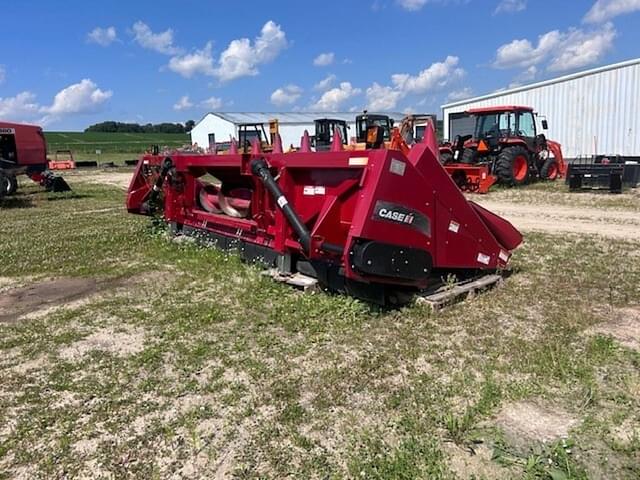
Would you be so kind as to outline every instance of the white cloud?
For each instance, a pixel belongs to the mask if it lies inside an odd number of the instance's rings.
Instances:
[[[230,42],[228,46],[221,54],[214,74],[222,81],[228,81],[245,76],[252,76],[258,73],[257,66],[273,61],[288,45],[285,33],[274,21],[268,21],[262,28],[260,35],[252,42],[247,38],[236,39]]]
[[[36,95],[28,91],[22,92],[13,97],[0,98],[0,118],[9,119],[16,121],[36,121],[40,123],[48,123],[53,119],[75,114],[92,113],[100,110],[101,106],[112,96],[112,92],[99,89],[96,84],[89,79],[83,79],[81,82],[68,86],[56,94],[50,106],[43,106],[36,101]]]
[[[313,65],[318,66],[328,66],[332,64],[334,62],[335,58],[335,54],[332,52],[328,52],[326,53],[322,53],[317,56],[313,61]]]
[[[498,48],[493,66],[497,68],[523,68],[528,69],[549,60],[548,71],[564,71],[591,65],[600,60],[604,54],[612,48],[616,32],[612,24],[606,24],[601,29],[588,32],[578,29],[572,29],[567,32],[552,31],[540,36],[536,47],[527,39],[515,40]]]
[[[392,75],[392,81],[395,87],[407,94],[420,94],[430,90],[443,87],[455,80],[463,77],[465,73],[463,69],[457,67],[460,58],[453,56],[448,56],[444,62],[438,62],[434,63],[429,67],[421,71],[416,77],[405,73]]]
[[[97,27],[92,30],[87,36],[87,41],[91,43],[95,43],[104,47],[108,46],[112,43],[117,40],[117,33],[115,27],[111,26],[106,28]]]
[[[277,106],[281,106],[290,105],[296,102],[300,97],[303,91],[303,89],[296,85],[291,84],[284,87],[276,89],[271,95],[270,99],[272,104]]]
[[[34,116],[38,114],[40,110],[40,106],[36,102],[36,96],[32,92],[24,91],[13,97],[0,98],[0,119],[12,121],[26,121],[33,120]]]
[[[424,6],[428,1],[429,0],[397,0],[397,2],[400,6],[406,10],[411,11],[417,11],[423,8]]]
[[[139,21],[132,26],[132,31],[134,35],[134,39],[138,44],[144,48],[168,55],[175,55],[181,52],[181,50],[173,45],[174,40],[173,35],[173,30],[169,29],[160,33],[154,33],[146,23]]]
[[[562,41],[564,35],[556,29],[538,37],[538,45],[534,47],[529,40],[525,39],[515,40],[498,48],[495,61],[493,65],[497,68],[508,68],[519,67],[526,68],[540,63],[555,50],[557,49]]]
[[[314,90],[323,91],[327,90],[328,89],[333,85],[333,83],[336,79],[337,78],[335,74],[331,74],[326,77],[314,85]]]
[[[217,97],[211,97],[207,99],[202,101],[200,105],[210,110],[216,110],[222,107],[223,105],[223,101],[221,98]]]
[[[573,31],[569,34],[559,50],[555,54],[548,68],[549,71],[553,71],[560,72],[584,67],[592,65],[598,62],[613,46],[613,42],[617,34],[612,24],[608,24],[601,30],[590,33],[585,33],[579,30]]]
[[[181,56],[175,56],[170,59],[168,66],[168,68],[186,78],[190,78],[197,74],[214,75],[215,71],[213,64],[212,51],[212,43],[208,42],[204,48]]]
[[[399,100],[404,96],[403,92],[388,86],[382,86],[374,82],[374,84],[366,90],[367,101],[369,109],[375,111],[383,111],[395,108]]]
[[[5,82],[6,76],[6,71],[4,65],[0,65],[0,85]]]
[[[501,0],[494,12],[494,15],[502,13],[514,13],[522,11],[526,9],[527,5],[527,0]]]
[[[89,113],[98,111],[102,104],[112,97],[113,91],[102,91],[91,79],[83,79],[78,83],[68,86],[56,94],[54,98],[53,103],[50,107],[43,107],[42,111],[53,116],[59,116],[71,114]]]
[[[194,106],[190,99],[188,95],[184,95],[186,96],[182,96],[173,106],[173,110],[180,111],[192,108]]]
[[[327,91],[321,96],[319,100],[310,107],[312,110],[332,112],[338,111],[341,106],[349,99],[362,93],[361,89],[353,87],[350,82],[341,82],[340,86]]]
[[[535,66],[531,66],[516,77],[515,81],[519,83],[525,82],[529,82],[535,79],[535,78],[538,73],[538,68]]]
[[[391,75],[392,86],[382,86],[376,83],[367,89],[367,96],[369,108],[373,110],[389,110],[394,109],[399,101],[409,95],[423,94],[432,91],[440,90],[464,77],[466,71],[458,66],[460,58],[453,56],[448,56],[444,62],[437,62],[415,75],[404,73]]]
[[[452,91],[447,95],[447,101],[456,101],[463,100],[469,98],[473,96],[473,91],[470,87],[466,87],[460,90]]]
[[[640,0],[597,0],[585,16],[583,20],[587,23],[601,23],[612,19],[617,16],[630,13],[637,11],[640,11]]]

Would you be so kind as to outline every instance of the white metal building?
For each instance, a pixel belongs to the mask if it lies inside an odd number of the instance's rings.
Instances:
[[[547,138],[560,142],[565,157],[570,158],[595,154],[618,154],[628,156],[640,156],[640,58],[624,62],[577,73],[541,82],[452,103],[442,106],[445,138],[454,138],[456,134],[466,134],[471,123],[463,112],[471,108],[504,105],[531,106],[538,114],[538,132],[540,132],[540,120],[546,116],[550,129],[544,132]]]
[[[346,121],[349,128],[349,135],[355,136],[355,118],[358,113],[350,112],[254,112],[209,112],[194,127],[190,132],[192,143],[196,143],[200,146],[206,148],[214,142],[219,143],[228,142],[231,136],[238,139],[238,124],[262,124],[267,135],[269,135],[269,121],[275,119],[279,121],[279,130],[283,145],[286,150],[290,145],[299,146],[305,129],[314,136],[314,120],[322,118],[338,119]],[[394,112],[386,112],[396,123],[403,118],[405,114]]]

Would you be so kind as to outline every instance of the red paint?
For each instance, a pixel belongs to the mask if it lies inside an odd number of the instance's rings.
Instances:
[[[435,268],[492,270],[506,266],[505,255],[522,242],[521,234],[506,221],[475,206],[467,200],[437,159],[432,142],[414,145],[407,156],[400,151],[383,149],[358,151],[306,152],[214,155],[170,154],[174,167],[171,181],[165,181],[163,188],[164,198],[163,215],[166,221],[202,229],[269,248],[281,254],[289,253],[327,262],[340,262],[346,278],[360,281],[425,287],[424,281],[414,282],[359,274],[351,269],[349,254],[352,245],[362,239],[423,250],[430,254]],[[208,173],[229,186],[241,186],[251,192],[247,218],[237,218],[204,210],[198,198],[203,186],[199,179]],[[305,254],[288,222],[260,181],[250,170],[251,160],[264,157],[280,188],[311,234],[311,248],[309,254]],[[145,155],[138,163],[128,191],[127,208],[129,212],[141,214],[164,157]],[[427,233],[408,225],[386,221],[375,215],[375,205],[380,201],[397,205],[426,217],[430,227]],[[324,242],[342,246],[342,254],[327,252],[319,248]]]
[[[470,109],[465,112],[471,114],[494,113],[501,113],[507,111],[521,111],[534,112],[533,108],[524,106],[495,106],[491,107],[483,107]]]
[[[513,164],[513,175],[516,181],[522,181],[526,178],[528,171],[528,162],[527,158],[523,155],[519,155],[514,159]]]
[[[6,135],[12,135],[15,137],[16,151],[15,167],[4,165],[4,170],[23,170],[27,167],[40,167],[44,170],[47,164],[46,151],[46,141],[41,127],[33,125],[21,124],[5,122],[0,122],[0,131],[7,130]]]

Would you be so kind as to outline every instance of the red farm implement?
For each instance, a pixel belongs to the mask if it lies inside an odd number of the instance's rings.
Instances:
[[[416,144],[407,154],[393,149],[345,150],[338,133],[329,152],[312,152],[304,140],[298,153],[284,153],[277,138],[272,153],[262,153],[256,141],[250,153],[221,155],[193,154],[145,155],[138,163],[128,191],[127,206],[129,212],[150,215],[156,211],[161,213],[173,232],[205,238],[222,249],[235,249],[247,261],[260,261],[286,277],[297,275],[313,279],[328,290],[344,292],[377,304],[393,303],[431,286],[438,280],[455,273],[461,276],[484,274],[506,267],[512,252],[522,241],[520,233],[508,222],[466,199],[439,163],[432,131],[428,143]]]
[[[17,192],[18,185],[17,176],[25,175],[48,190],[57,192],[71,190],[63,178],[55,175],[48,170],[48,163],[46,155],[46,142],[41,128],[37,126],[4,122],[0,122],[0,200],[6,195],[12,195]]]
[[[63,170],[76,169],[76,163],[73,154],[71,150],[57,150],[54,155],[54,158],[48,160],[48,168],[51,170]]]

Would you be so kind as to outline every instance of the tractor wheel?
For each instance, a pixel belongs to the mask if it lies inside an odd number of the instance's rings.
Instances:
[[[460,163],[467,164],[472,164],[476,163],[476,151],[472,149],[468,148],[464,148],[460,159]]]
[[[451,153],[447,152],[440,154],[440,162],[443,166],[444,165],[451,163],[453,160],[453,156]]]
[[[498,157],[495,167],[495,173],[501,183],[511,186],[523,185],[529,180],[529,154],[523,147],[511,147],[503,150]]]
[[[13,195],[17,191],[18,185],[17,179],[15,175],[8,175],[4,178],[6,178],[6,189],[5,194],[8,195]]]
[[[555,158],[551,157],[546,159],[543,165],[540,170],[540,178],[544,180],[554,181],[558,178],[559,172],[558,164]]]
[[[2,200],[5,196],[8,190],[8,182],[7,178],[4,173],[0,169],[0,200]]]

